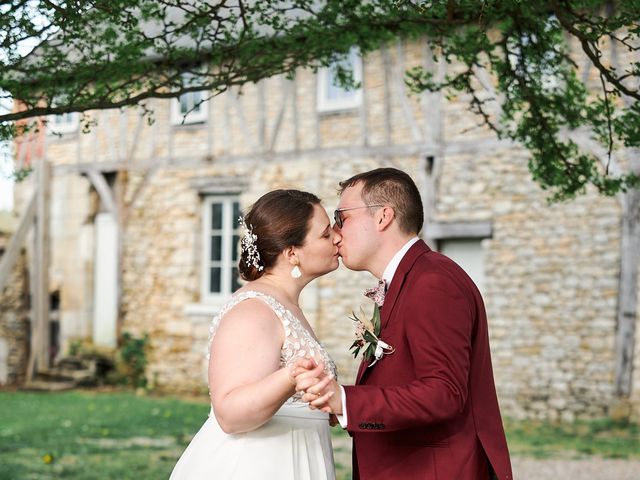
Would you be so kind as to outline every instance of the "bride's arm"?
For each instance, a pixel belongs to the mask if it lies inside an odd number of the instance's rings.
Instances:
[[[268,306],[258,299],[248,299],[239,304],[226,314],[223,318],[212,343],[209,365],[209,382],[212,405],[218,423],[226,433],[240,433],[256,429],[270,419],[279,408],[294,392],[295,385],[288,368],[280,368],[280,354],[284,336],[282,324],[275,314]]]

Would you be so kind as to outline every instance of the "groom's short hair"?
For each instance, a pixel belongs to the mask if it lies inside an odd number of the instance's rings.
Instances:
[[[363,184],[361,196],[366,205],[379,204],[392,205],[400,228],[405,233],[413,233],[418,234],[422,228],[424,220],[423,207],[419,191],[415,183],[407,173],[394,168],[379,168],[370,171],[357,174],[346,180],[339,183],[340,189],[338,193],[342,194],[346,188],[351,187],[359,183]]]

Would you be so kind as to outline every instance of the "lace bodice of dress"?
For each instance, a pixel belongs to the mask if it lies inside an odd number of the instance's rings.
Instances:
[[[234,295],[214,318],[210,326],[207,359],[211,353],[211,343],[215,335],[221,320],[227,312],[244,300],[251,298],[257,298],[265,302],[276,314],[282,323],[285,337],[280,356],[280,363],[281,367],[290,365],[298,358],[309,356],[314,358],[318,361],[322,360],[325,365],[325,373],[330,374],[337,378],[337,367],[326,350],[311,334],[294,314],[272,296],[256,291],[246,291]],[[294,401],[300,401],[300,395],[296,394],[289,400]]]

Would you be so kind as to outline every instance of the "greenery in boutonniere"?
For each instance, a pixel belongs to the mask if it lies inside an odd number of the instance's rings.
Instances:
[[[360,306],[360,317],[354,311],[349,318],[356,323],[356,330],[355,332],[356,338],[350,348],[355,358],[357,357],[361,349],[364,349],[363,355],[364,359],[368,359],[374,356],[379,339],[378,336],[380,332],[380,311],[379,306],[375,303],[372,317],[370,319]]]

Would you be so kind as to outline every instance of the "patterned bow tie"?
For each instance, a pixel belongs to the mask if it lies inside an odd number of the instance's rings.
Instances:
[[[386,288],[386,284],[384,280],[379,280],[378,284],[376,287],[365,290],[364,295],[374,301],[378,306],[378,307],[382,307],[385,298]]]

